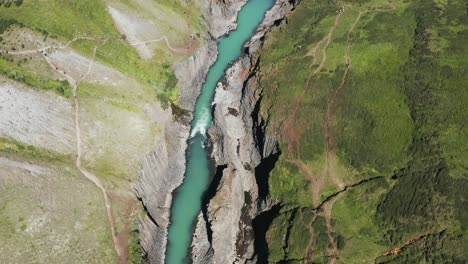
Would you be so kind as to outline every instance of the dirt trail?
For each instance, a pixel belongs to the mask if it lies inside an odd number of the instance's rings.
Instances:
[[[150,43],[154,43],[159,42],[164,40],[167,47],[170,50],[175,54],[180,55],[189,55],[193,53],[198,44],[198,40],[194,37],[191,37],[189,41],[187,43],[186,47],[182,48],[173,47],[170,43],[167,37],[168,36],[163,35],[163,36],[157,39],[150,40],[144,41],[133,42],[129,42],[130,45],[136,45],[134,46],[145,45]]]
[[[404,243],[402,246],[395,248],[381,255],[384,256],[397,255],[407,247],[414,243],[415,243],[431,235],[431,233],[428,233],[421,235]]]
[[[346,82],[349,72],[351,65],[351,61],[350,52],[352,44],[352,34],[356,26],[360,20],[363,14],[373,11],[373,12],[390,11],[396,9],[392,5],[391,8],[373,7],[368,8],[368,10],[364,11],[358,11],[359,13],[355,20],[349,29],[347,33],[347,43],[345,55],[345,60],[346,66],[344,74],[338,87],[329,101],[327,105],[327,109],[326,116],[324,124],[324,136],[326,151],[326,163],[325,170],[323,175],[328,175],[334,182],[338,187],[342,189],[344,185],[343,181],[339,178],[336,172],[334,165],[335,154],[334,149],[334,143],[333,134],[331,130],[333,119],[333,113],[336,101]],[[348,8],[353,9],[352,6]]]
[[[308,245],[307,248],[306,258],[305,263],[313,263],[314,258],[313,251],[316,244],[316,240],[315,231],[313,227],[313,225],[315,222],[318,216],[316,212],[314,212],[314,216],[309,224],[309,228],[308,229],[310,237],[310,240]]]
[[[76,167],[84,176],[95,184],[101,191],[103,195],[105,203],[108,221],[110,225],[114,247],[119,258],[119,263],[123,264],[127,262],[128,254],[128,250],[122,242],[122,241],[118,239],[116,232],[116,227],[109,195],[104,185],[98,177],[84,168],[81,163],[82,149],[82,142],[80,122],[80,104],[77,92],[79,83],[84,80],[91,71],[95,61],[97,46],[93,50],[93,57],[88,66],[88,70],[78,81],[64,71],[60,70],[47,55],[43,54],[44,58],[51,67],[57,72],[66,78],[73,87],[73,93],[75,109],[75,127],[77,143],[77,150]]]
[[[130,231],[130,221],[125,221],[123,229],[118,235],[109,193],[107,191],[102,181],[95,175],[84,168],[81,163],[82,151],[82,140],[80,122],[80,103],[78,95],[78,86],[91,72],[95,61],[96,53],[98,46],[95,46],[92,59],[89,64],[86,72],[78,81],[57,66],[48,55],[48,51],[55,50],[66,49],[74,42],[80,40],[87,40],[101,42],[101,45],[105,44],[110,38],[76,37],[62,45],[52,45],[30,50],[14,51],[0,50],[0,53],[18,56],[36,54],[41,54],[45,60],[53,70],[63,76],[69,82],[73,89],[73,100],[75,108],[75,126],[77,145],[77,154],[75,164],[77,168],[85,177],[96,185],[102,192],[106,208],[107,216],[111,231],[114,247],[119,259],[119,263],[123,264],[127,263],[129,253],[128,242]],[[181,55],[191,54],[198,43],[197,39],[191,38],[185,49],[172,47],[165,35],[159,39],[136,43],[138,45],[165,40],[166,44],[170,50],[176,54]],[[129,203],[126,214],[130,217],[133,215],[134,205]]]
[[[283,132],[288,142],[288,152],[290,156],[295,162],[300,171],[309,179],[313,195],[313,203],[315,207],[320,199],[319,194],[322,184],[319,179],[309,172],[306,165],[302,161],[300,147],[300,135],[296,124],[297,118],[297,113],[310,87],[311,80],[322,70],[325,65],[327,58],[327,49],[331,41],[333,33],[339,24],[341,15],[337,15],[334,24],[330,29],[328,33],[315,47],[313,51],[313,60],[311,65],[316,65],[318,58],[317,54],[322,43],[326,42],[321,49],[322,54],[321,61],[316,70],[311,73],[308,77],[302,93],[297,100],[290,115],[287,119]]]
[[[316,76],[325,65],[327,58],[327,49],[331,41],[332,35],[339,23],[341,15],[337,15],[333,27],[329,31],[327,35],[320,41],[314,49],[313,55],[314,57],[312,64],[313,66],[317,60],[317,53],[318,49],[323,41],[326,41],[322,49],[322,60],[318,68],[309,75],[302,93],[296,102],[291,113],[287,119],[284,130],[284,134],[289,142],[288,148],[289,154],[293,157],[300,160],[301,159],[300,146],[300,136],[297,127],[296,123],[297,117],[297,113],[302,102],[310,87],[310,83],[312,79]]]
[[[318,212],[322,208],[326,222],[327,230],[331,248],[327,250],[329,257],[329,263],[333,264],[337,262],[338,252],[337,244],[333,237],[333,229],[331,221],[333,204],[345,194],[349,189],[358,185],[363,181],[357,184],[348,186],[338,177],[334,164],[335,155],[334,150],[334,142],[331,129],[333,121],[333,112],[336,101],[347,80],[351,64],[350,52],[352,44],[352,34],[363,14],[372,11],[385,11],[394,10],[395,6],[391,6],[391,8],[371,7],[364,11],[360,11],[347,33],[347,42],[345,56],[345,61],[346,67],[339,85],[328,102],[327,107],[324,124],[324,137],[326,152],[326,161],[322,174],[318,177],[312,174],[306,165],[302,162],[300,148],[300,135],[296,125],[297,113],[310,87],[311,80],[322,70],[325,65],[327,58],[327,49],[331,41],[333,33],[339,24],[342,12],[338,13],[333,26],[325,37],[319,41],[312,51],[313,60],[309,67],[310,70],[317,63],[318,57],[318,53],[322,44],[321,53],[322,51],[321,61],[318,67],[308,77],[304,89],[295,104],[292,111],[286,121],[283,133],[288,141],[288,153],[300,171],[310,182],[313,204]],[[326,180],[326,174],[335,183],[340,190],[337,195],[320,203],[320,192]],[[309,231],[311,238],[307,248],[307,261],[313,261],[313,247],[315,246],[313,224],[315,217],[309,226]],[[350,9],[354,8],[350,5]]]
[[[350,28],[347,33],[347,43],[345,55],[345,62],[346,66],[345,71],[338,87],[335,91],[332,97],[329,101],[327,105],[327,109],[325,121],[324,126],[324,136],[326,152],[326,169],[325,173],[329,175],[330,177],[341,190],[344,186],[344,182],[337,176],[334,164],[335,153],[334,152],[334,144],[333,135],[331,129],[332,124],[333,120],[333,112],[336,100],[340,92],[343,88],[347,79],[351,64],[350,51],[352,43],[351,36],[353,32],[355,27],[361,18],[363,13],[364,12],[359,12],[359,14]]]
[[[320,202],[320,195],[319,197],[321,186],[322,188],[322,183],[317,176],[314,175],[309,169],[306,164],[304,164],[302,160],[298,159],[294,161],[300,172],[308,179],[310,183],[310,187],[312,191],[312,199],[314,207],[318,205]]]
[[[48,50],[53,49],[63,49],[67,48],[74,42],[80,40],[85,40],[98,41],[99,39],[91,37],[75,37],[64,45],[56,46],[47,46],[40,48],[28,50],[12,51],[4,50],[0,50],[0,54],[17,55],[30,55],[40,53],[44,53]]]
[[[323,205],[323,212],[325,219],[325,220],[327,227],[328,240],[330,243],[329,245],[333,248],[327,248],[328,256],[328,263],[332,264],[336,263],[336,262],[338,255],[338,247],[336,243],[335,239],[333,236],[333,229],[331,221],[331,217],[333,206],[335,202],[338,199],[332,199],[334,200],[329,203],[327,203]]]
[[[340,178],[336,175],[336,171],[333,164],[334,160],[334,151],[333,138],[331,132],[331,127],[333,115],[333,108],[340,90],[343,88],[347,78],[351,61],[350,57],[351,35],[362,15],[360,11],[358,16],[348,31],[347,36],[347,44],[345,58],[346,68],[339,86],[332,97],[327,106],[327,110],[324,127],[324,134],[326,150],[326,162],[324,171],[319,179],[316,178],[311,180],[311,187],[313,195],[313,204],[316,205],[320,202],[320,198],[319,194],[322,187],[325,175],[329,175],[330,177],[340,189],[343,189],[345,185]],[[326,48],[330,43],[332,34],[339,22],[339,18],[343,15],[338,14],[335,20],[335,24],[330,30],[327,36],[319,42],[313,51],[314,60],[313,63],[314,65],[318,47],[326,38],[326,43],[322,51],[322,61],[318,68],[311,74],[307,80],[305,88],[297,102],[290,118],[294,118],[293,123],[296,118],[297,112],[309,88],[311,79],[323,68],[326,61]],[[337,261],[338,249],[336,243],[332,235],[333,231],[331,221],[331,213],[333,204],[335,200],[334,198],[332,203],[324,204],[323,209],[327,227],[327,231],[331,247],[333,248],[329,251],[329,262],[333,264]],[[312,253],[312,240],[309,244],[307,251]],[[301,167],[301,171],[305,171],[305,169]],[[291,124],[296,128],[295,123]],[[298,159],[300,159],[300,155],[298,155]],[[300,143],[297,140],[297,145]]]
[[[42,48],[39,48],[30,50],[12,51],[4,50],[0,50],[0,54],[17,55],[28,55],[35,54],[43,52],[52,47],[46,47]]]
[[[319,178],[312,174],[302,160],[300,149],[300,137],[296,122],[297,120],[297,113],[310,87],[311,80],[323,69],[327,60],[327,49],[331,41],[333,33],[339,24],[341,17],[339,13],[335,19],[334,25],[330,29],[327,35],[321,40],[318,43],[314,48],[312,54],[313,60],[309,67],[309,69],[318,62],[318,54],[320,46],[325,42],[321,50],[322,53],[320,65],[308,76],[304,89],[294,105],[293,109],[286,121],[285,127],[283,132],[288,142],[288,152],[290,156],[294,161],[296,165],[303,175],[306,176],[309,181],[313,197],[312,198],[314,207],[320,203],[320,192],[323,183]],[[311,237],[307,249],[307,261],[313,261],[313,249],[316,243],[313,225],[317,216],[317,213],[309,225],[309,232]]]
[[[0,53],[19,56],[34,54],[41,54],[45,60],[53,70],[63,76],[69,82],[73,89],[73,100],[75,108],[75,126],[77,145],[77,154],[75,164],[77,168],[85,177],[96,185],[102,192],[106,208],[107,216],[111,231],[114,247],[119,259],[119,263],[123,264],[127,263],[129,252],[128,242],[130,233],[130,221],[125,221],[123,229],[118,235],[109,193],[107,191],[102,181],[95,175],[84,168],[81,163],[83,148],[80,123],[80,103],[78,95],[78,85],[91,73],[95,60],[98,46],[95,46],[92,59],[89,64],[86,72],[78,81],[57,66],[48,55],[48,51],[53,50],[66,49],[74,42],[80,40],[87,40],[101,42],[101,45],[105,44],[110,38],[75,37],[64,45],[53,45],[35,49],[18,51],[14,51],[0,50]],[[194,38],[190,40],[185,48],[175,48],[171,46],[166,36],[164,36],[159,39],[151,40],[145,42],[133,43],[136,45],[142,45],[147,43],[156,42],[164,40],[169,49],[176,54],[181,55],[191,54],[198,44],[198,40]],[[124,218],[125,220],[127,215],[129,220],[133,214],[135,205],[129,200],[127,209]]]

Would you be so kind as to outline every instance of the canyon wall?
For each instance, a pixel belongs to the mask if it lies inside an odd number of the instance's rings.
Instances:
[[[216,39],[225,34],[234,27],[237,14],[246,0],[225,2],[211,1],[204,1],[200,2],[209,29],[199,50],[192,56],[174,67],[181,93],[180,105],[166,110],[164,141],[160,143],[158,147],[143,160],[140,180],[135,187],[135,192],[145,208],[146,216],[140,219],[139,226],[141,245],[151,263],[163,263],[167,240],[167,232],[170,219],[170,208],[172,200],[172,192],[182,183],[185,169],[185,152],[190,130],[190,123],[196,100],[199,94],[206,75],[211,65],[215,62],[217,55]]]
[[[276,143],[273,139],[263,136],[264,121],[256,113],[261,94],[257,86],[257,79],[255,72],[258,59],[257,51],[261,44],[264,35],[294,7],[295,1],[277,0],[274,6],[266,15],[265,19],[249,42],[244,46],[249,50],[236,61],[228,71],[224,81],[219,83],[216,91],[213,127],[209,131],[209,140],[213,150],[212,155],[218,170],[212,186],[217,192],[208,199],[205,210],[199,215],[192,245],[192,258],[194,263],[233,263],[242,262],[255,263],[254,234],[251,221],[263,211],[272,206],[264,190],[258,186],[263,179],[255,178],[260,174],[255,172],[266,158],[278,151]],[[165,140],[142,163],[139,183],[135,187],[135,192],[145,207],[147,215],[140,220],[139,228],[142,247],[151,263],[163,263],[165,250],[167,243],[167,232],[170,219],[170,208],[172,200],[172,192],[182,183],[185,169],[185,152],[195,103],[209,68],[217,60],[216,40],[236,27],[236,15],[247,0],[225,1],[207,0],[200,3],[208,28],[205,38],[206,42],[193,56],[175,66],[175,71],[181,91],[181,100],[179,106],[166,110]]]
[[[258,79],[256,73],[259,56],[257,52],[262,43],[264,35],[290,11],[294,8],[295,2],[277,1],[273,8],[267,13],[265,18],[255,34],[245,46],[246,52],[227,70],[225,79],[218,84],[214,101],[214,113],[213,124],[209,131],[209,139],[213,150],[212,155],[217,167],[217,172],[210,189],[213,193],[208,195],[207,207],[199,217],[192,244],[192,258],[195,263],[256,263],[257,259],[254,244],[255,237],[252,222],[260,213],[271,208],[272,202],[268,199],[267,181],[263,163],[268,162],[268,158],[278,152],[277,144],[274,140],[263,133],[267,121],[258,116],[258,105],[261,99],[261,90],[258,86]]]

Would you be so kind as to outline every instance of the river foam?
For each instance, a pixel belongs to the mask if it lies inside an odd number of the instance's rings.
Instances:
[[[202,198],[210,184],[210,156],[204,146],[207,139],[206,133],[212,122],[212,104],[217,84],[225,74],[227,69],[231,63],[240,57],[243,46],[251,37],[264,18],[265,14],[274,4],[274,0],[249,0],[242,8],[238,15],[236,30],[232,31],[226,36],[220,39],[218,46],[218,58],[209,71],[203,85],[201,94],[198,98],[195,106],[194,117],[191,124],[192,128],[188,141],[186,169],[182,185],[175,191],[171,211],[171,222],[168,233],[168,243],[165,264],[177,264],[190,263],[189,254],[189,249],[195,226],[195,220],[202,207]]]

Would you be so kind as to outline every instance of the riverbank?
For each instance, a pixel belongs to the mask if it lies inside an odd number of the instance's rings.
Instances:
[[[202,47],[195,56],[176,66],[176,72],[182,91],[182,98],[180,106],[183,110],[183,115],[177,117],[178,122],[169,121],[166,131],[166,141],[157,149],[157,155],[153,155],[145,161],[141,175],[142,180],[137,189],[140,196],[146,206],[150,216],[142,220],[140,224],[142,231],[142,244],[151,262],[161,263],[164,258],[163,251],[167,242],[165,238],[167,233],[170,201],[172,200],[171,191],[182,181],[185,164],[179,158],[185,154],[185,147],[184,134],[188,138],[189,131],[188,122],[192,120],[191,110],[204,77],[207,71],[206,65],[203,61],[212,61],[213,54],[208,55],[208,51],[212,52],[217,49],[212,46],[206,50]],[[192,259],[210,259],[214,251],[222,252],[222,243],[212,244],[212,234],[218,233],[210,228],[213,221],[210,216],[212,212],[204,217],[200,216],[193,242],[192,253]],[[261,44],[263,35],[276,24],[295,6],[296,2],[288,3],[281,1],[276,1],[274,6],[266,15],[265,19],[249,42],[245,46],[244,50],[250,52],[244,54],[244,59],[252,57]],[[232,257],[237,255],[236,248],[237,235],[242,236],[237,224],[232,227],[231,233],[238,233],[229,237],[225,243],[229,248],[226,252],[226,256]],[[234,18],[242,3],[238,6],[231,5],[223,8],[230,11],[224,12],[224,19],[236,23]],[[275,143],[270,139],[263,139],[260,157],[266,157],[267,149],[274,149]],[[245,177],[255,180],[249,180],[250,189],[257,189],[255,177],[253,173]],[[219,165],[225,164],[226,159],[219,159],[221,152],[214,150],[219,154],[212,154]],[[241,210],[242,204],[235,204],[231,210]],[[212,144],[218,146],[223,145],[218,143],[210,136]],[[222,30],[212,30],[219,36]],[[251,250],[243,258],[248,259],[247,255],[253,254]],[[207,45],[212,45],[214,41],[207,41]],[[244,72],[242,79],[248,79]],[[246,70],[252,66],[244,65]],[[211,10],[205,6],[204,11]],[[169,164],[168,160],[177,162]],[[255,105],[255,101],[251,100],[252,105]],[[257,210],[256,205],[251,211]],[[256,215],[260,212],[256,212],[251,215]],[[214,225],[219,224],[215,220]],[[157,240],[161,243],[153,243]],[[220,257],[214,255],[215,259]],[[253,239],[249,238],[248,243]]]
[[[217,58],[217,51],[215,39],[229,31],[229,27],[212,26],[208,23],[208,33],[202,36],[202,43],[198,51],[188,59],[175,65],[174,69],[180,90],[180,98],[178,106],[167,110],[165,121],[164,139],[151,154],[143,160],[139,183],[135,187],[135,191],[145,208],[146,215],[139,220],[140,243],[150,263],[163,263],[167,240],[166,241],[173,190],[182,183],[185,166],[185,151],[190,129],[189,123],[192,119],[192,114],[196,99],[200,93],[201,87],[209,68]],[[222,3],[212,3],[206,0],[201,8],[207,21],[228,21],[223,24],[230,25],[235,24],[235,17],[245,1],[240,1],[235,4],[226,6]]]

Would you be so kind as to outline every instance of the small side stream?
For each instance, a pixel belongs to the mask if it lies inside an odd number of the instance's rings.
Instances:
[[[237,24],[238,28],[219,40],[218,47],[218,59],[210,69],[203,85],[201,94],[198,98],[195,107],[194,118],[191,124],[191,130],[186,157],[187,161],[184,182],[174,193],[174,198],[171,210],[171,222],[168,233],[168,243],[165,260],[166,264],[189,263],[189,249],[194,230],[195,222],[197,216],[201,210],[203,195],[209,187],[211,170],[208,150],[204,146],[207,139],[206,132],[212,121],[212,103],[216,86],[231,63],[241,56],[242,47],[250,38],[263,20],[266,12],[273,6],[275,0],[249,0],[242,8],[238,15]]]

